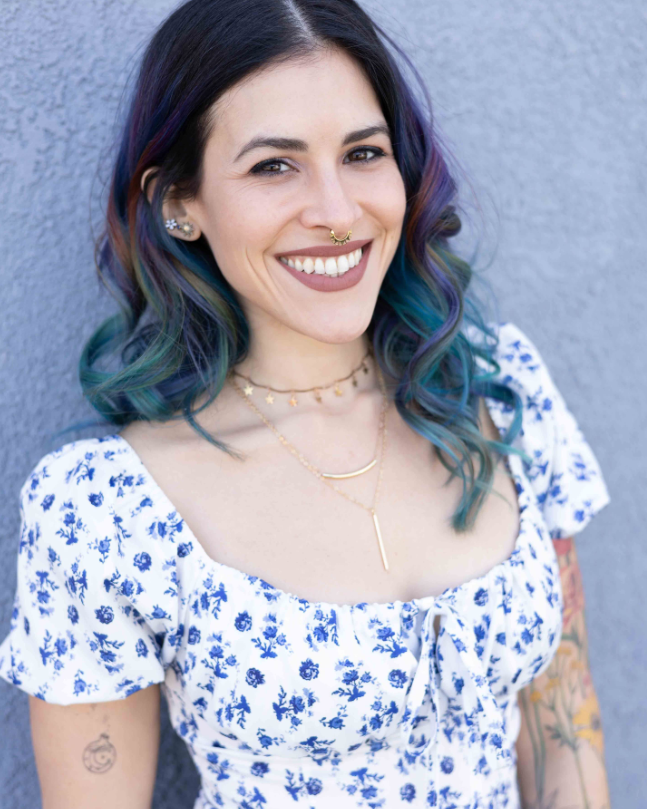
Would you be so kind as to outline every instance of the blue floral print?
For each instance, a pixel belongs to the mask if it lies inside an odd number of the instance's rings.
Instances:
[[[561,639],[562,599],[558,565],[552,539],[576,534],[610,501],[600,468],[534,345],[513,323],[498,326],[500,376],[518,392],[523,405],[523,431],[515,441],[533,461],[508,457],[519,498],[520,528],[513,553],[485,574],[441,593],[404,602],[340,604],[310,602],[210,558],[128,443],[117,434],[71,442],[42,457],[21,488],[17,586],[9,633],[0,646],[0,677],[46,702],[64,705],[120,699],[160,682],[175,731],[185,741],[202,778],[194,809],[281,809],[294,803],[308,809],[397,806],[519,808],[515,744],[521,723],[516,693],[547,667]],[[512,410],[496,400],[485,400],[494,422],[503,434],[512,420]]]

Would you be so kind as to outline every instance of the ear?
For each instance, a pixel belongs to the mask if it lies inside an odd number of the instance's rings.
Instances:
[[[162,214],[165,226],[171,235],[182,240],[195,241],[203,234],[196,222],[191,219],[182,201],[173,198],[169,195],[164,201],[162,207]],[[157,181],[156,177],[149,178],[151,174],[157,171],[157,167],[150,167],[143,173],[140,184],[142,192],[146,194],[148,201],[152,201],[155,185]]]

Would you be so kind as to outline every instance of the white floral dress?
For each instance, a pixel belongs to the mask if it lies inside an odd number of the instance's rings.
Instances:
[[[152,684],[161,682],[175,732],[185,741],[202,778],[194,809],[283,809],[294,804],[312,809],[362,807],[519,808],[515,743],[521,723],[516,693],[546,668],[560,643],[563,605],[558,564],[552,539],[577,534],[610,499],[598,464],[535,347],[513,323],[500,324],[499,374],[518,392],[523,404],[523,433],[515,440],[535,462],[528,468],[518,456],[508,456],[520,504],[520,529],[513,553],[486,574],[434,596],[402,602],[343,605],[305,600],[210,558],[127,442],[117,434],[71,442],[42,457],[21,488],[17,589],[9,633],[0,646],[0,676],[27,693],[60,705],[118,700]],[[485,399],[494,422],[502,432],[511,421],[513,411],[492,399]],[[434,635],[434,616],[440,616],[440,634]]]

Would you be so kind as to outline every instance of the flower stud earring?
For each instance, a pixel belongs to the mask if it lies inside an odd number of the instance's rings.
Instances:
[[[189,222],[187,222],[180,224],[173,218],[172,218],[165,221],[165,226],[168,231],[178,230],[184,235],[188,237],[192,235],[194,231],[194,226]]]

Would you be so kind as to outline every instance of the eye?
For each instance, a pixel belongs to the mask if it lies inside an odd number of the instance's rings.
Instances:
[[[252,174],[269,176],[270,175],[276,175],[280,173],[287,173],[278,168],[277,167],[285,166],[287,170],[291,167],[284,161],[279,159],[271,159],[255,165],[250,171]]]
[[[353,155],[360,155],[360,159],[353,160],[349,162],[369,163],[381,157],[386,156],[386,153],[378,147],[370,147],[365,146],[361,147],[358,147],[349,153],[349,157]],[[363,155],[369,157],[361,157]]]
[[[270,159],[257,164],[250,170],[250,174],[271,177],[292,170],[291,166],[283,159]],[[347,162],[354,162],[367,164],[387,155],[383,150],[378,147],[372,147],[364,146],[353,149],[348,155],[348,157],[359,156],[358,159],[351,159]]]

